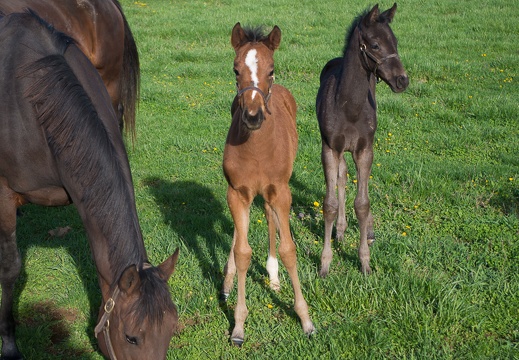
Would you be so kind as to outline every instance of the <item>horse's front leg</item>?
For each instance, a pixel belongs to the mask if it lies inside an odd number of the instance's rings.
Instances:
[[[249,223],[249,210],[253,197],[244,190],[236,190],[229,186],[227,194],[227,200],[230,211],[233,218],[235,228],[231,255],[234,254],[234,263],[237,274],[237,302],[234,315],[235,323],[231,336],[232,343],[240,347],[244,340],[244,324],[248,314],[246,303],[245,290],[247,270],[250,264],[252,251],[247,239]],[[228,275],[226,273],[226,280],[224,284],[228,282],[227,279]]]
[[[300,282],[297,271],[297,262],[296,247],[291,235],[289,221],[289,215],[291,203],[291,194],[287,183],[278,186],[270,193],[275,195],[269,196],[266,200],[272,207],[273,211],[273,215],[277,220],[279,227],[280,242],[279,247],[279,254],[283,264],[286,268],[291,280],[294,293],[294,308],[301,321],[302,329],[306,335],[311,335],[316,330],[310,318],[307,304],[302,293]]]
[[[21,260],[16,241],[16,206],[13,202],[12,192],[7,187],[4,181],[0,180],[0,280],[2,292],[0,312],[0,335],[2,339],[2,348],[1,353],[2,359],[22,359],[22,356],[17,347],[15,337],[15,323],[12,310],[13,308],[13,296],[14,286],[21,270]]]
[[[279,224],[277,224],[277,219],[273,215],[273,211],[270,205],[266,201],[264,206],[265,210],[265,213],[268,225],[269,243],[269,252],[266,264],[266,268],[269,274],[269,285],[272,290],[276,291],[280,291],[280,282],[278,274],[279,267],[277,257],[276,255],[277,249],[276,245],[277,241],[277,229],[279,228]]]
[[[357,173],[357,193],[354,204],[355,212],[359,223],[360,237],[359,248],[358,250],[362,273],[367,274],[371,274],[370,261],[370,254],[369,245],[374,237],[373,230],[373,219],[370,207],[370,203],[368,191],[368,184],[373,158],[373,151],[371,147],[368,147],[362,150],[354,152],[353,157],[356,165]]]
[[[324,201],[323,212],[325,222],[324,243],[321,258],[321,269],[319,275],[325,278],[328,274],[333,255],[331,245],[331,240],[333,225],[337,217],[339,203],[336,194],[336,190],[340,159],[340,155],[327,146],[323,140],[321,157],[326,183],[326,193]]]
[[[346,160],[342,154],[339,158],[339,163],[337,181],[338,207],[338,212],[336,222],[336,237],[338,241],[342,241],[344,238],[344,234],[348,224],[347,223],[345,211],[345,191],[347,179],[347,167]]]

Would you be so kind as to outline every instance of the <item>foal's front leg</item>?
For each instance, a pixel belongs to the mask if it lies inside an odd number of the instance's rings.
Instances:
[[[299,317],[303,330],[306,335],[310,335],[314,333],[315,329],[309,315],[307,304],[302,293],[300,282],[297,271],[297,262],[296,247],[291,235],[289,221],[289,215],[291,203],[291,194],[288,185],[283,184],[276,187],[275,195],[267,199],[273,210],[273,215],[279,225],[280,242],[279,247],[279,254],[282,261],[287,270],[291,280],[294,293],[294,309]]]
[[[234,232],[233,243],[230,256],[234,255],[234,262],[238,277],[237,286],[237,302],[234,315],[235,321],[235,325],[231,335],[231,340],[236,346],[241,346],[244,340],[244,324],[248,314],[246,305],[245,290],[247,272],[251,259],[252,250],[248,243],[247,236],[249,224],[249,208],[253,198],[244,191],[238,191],[229,186],[227,194],[227,200],[231,214],[233,218],[235,228]],[[227,278],[235,276],[228,273],[224,282],[224,286],[230,282]],[[228,265],[233,260],[229,259]],[[230,280],[231,285],[233,280]]]
[[[363,150],[354,152],[353,158],[356,165],[358,182],[357,183],[357,193],[354,204],[355,212],[359,223],[360,237],[359,248],[358,250],[362,273],[367,274],[371,274],[370,261],[370,254],[369,245],[374,237],[373,230],[373,219],[370,207],[368,188],[368,184],[373,158],[373,151],[371,147],[368,147]]]
[[[322,277],[326,277],[329,271],[329,267],[333,256],[331,245],[331,240],[333,225],[337,217],[339,205],[336,193],[336,190],[340,159],[337,153],[327,146],[323,140],[321,157],[326,183],[326,193],[324,201],[323,212],[325,222],[324,243],[321,258],[321,269],[319,275]]]

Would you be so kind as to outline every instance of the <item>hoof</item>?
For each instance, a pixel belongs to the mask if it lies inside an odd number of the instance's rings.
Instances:
[[[369,265],[367,266],[362,266],[361,271],[363,274],[364,275],[369,275],[373,272],[372,271]]]
[[[219,301],[222,302],[226,302],[229,296],[229,293],[225,293],[221,292],[219,296]]]
[[[234,346],[241,348],[242,344],[243,344],[244,340],[243,338],[239,338],[235,337],[237,338],[231,338],[231,341]]]

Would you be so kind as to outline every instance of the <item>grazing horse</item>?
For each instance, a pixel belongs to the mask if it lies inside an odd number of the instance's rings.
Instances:
[[[343,239],[347,224],[345,214],[345,189],[347,177],[347,167],[344,155],[346,151],[351,153],[356,166],[357,176],[357,193],[354,203],[355,212],[359,223],[360,241],[358,249],[362,272],[366,274],[371,273],[369,244],[374,240],[373,222],[368,195],[368,184],[373,158],[373,142],[377,125],[375,91],[378,77],[387,83],[394,92],[402,92],[408,87],[409,80],[397,53],[397,41],[389,25],[393,18],[396,10],[396,2],[390,10],[380,13],[377,4],[369,11],[359,16],[352,24],[348,33],[343,56],[329,61],[322,70],[316,104],[316,111],[322,139],[322,161],[326,183],[326,193],[323,210],[325,222],[324,247],[322,252],[320,276],[325,277],[328,273],[332,258],[331,239],[333,224],[336,220],[336,236],[339,241]]]
[[[42,18],[57,29],[73,38],[79,47],[99,72],[108,91],[121,128],[125,127],[128,134],[135,139],[135,115],[139,92],[139,83],[140,75],[138,51],[130,28],[118,0],[0,0],[0,11],[5,14],[16,12],[22,12],[29,7]]]
[[[234,275],[238,273],[238,294],[235,312],[235,324],[230,340],[239,347],[244,342],[244,325],[248,312],[245,302],[245,290],[246,274],[250,263],[252,250],[248,243],[249,212],[251,204],[256,195],[262,195],[265,201],[265,211],[268,224],[269,244],[269,253],[266,266],[270,277],[270,287],[274,290],[279,290],[278,265],[276,254],[276,233],[279,232],[279,255],[291,278],[295,299],[295,310],[301,320],[303,329],[306,334],[313,333],[314,327],[308,313],[308,306],[302,294],[296,266],[296,249],[289,226],[289,214],[292,198],[288,183],[292,173],[293,164],[296,154],[298,137],[296,129],[296,104],[294,98],[286,88],[273,83],[274,77],[274,52],[279,46],[281,39],[281,31],[276,25],[267,37],[260,29],[242,28],[238,22],[232,30],[231,43],[235,51],[234,68],[237,84],[237,93],[231,107],[232,121],[227,137],[223,159],[223,171],[228,183],[227,200],[234,222],[234,234],[229,258],[224,270],[225,277],[221,293],[223,300],[227,298],[233,286]]]
[[[178,319],[176,307],[172,301],[167,281],[173,272],[178,255],[178,251],[157,267],[149,264],[137,215],[134,192],[128,159],[108,93],[97,71],[71,38],[58,32],[32,12],[11,14],[0,19],[0,93],[0,219],[0,281],[2,289],[2,299],[0,311],[0,335],[2,339],[1,359],[22,359],[15,338],[15,323],[12,312],[14,284],[21,270],[22,263],[16,242],[16,211],[19,206],[28,203],[50,206],[59,206],[74,203],[85,227],[97,272],[102,298],[98,324],[95,329],[101,351],[112,359],[164,359]]]

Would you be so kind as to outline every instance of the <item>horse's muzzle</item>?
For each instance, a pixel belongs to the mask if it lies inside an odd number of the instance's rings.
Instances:
[[[409,79],[407,75],[401,75],[397,77],[396,82],[396,88],[391,89],[395,92],[402,92],[407,89],[407,88],[409,84]]]
[[[246,127],[250,130],[256,130],[260,128],[265,118],[264,114],[262,109],[260,109],[254,114],[250,114],[250,113],[247,109],[243,109],[242,118],[243,121]]]

